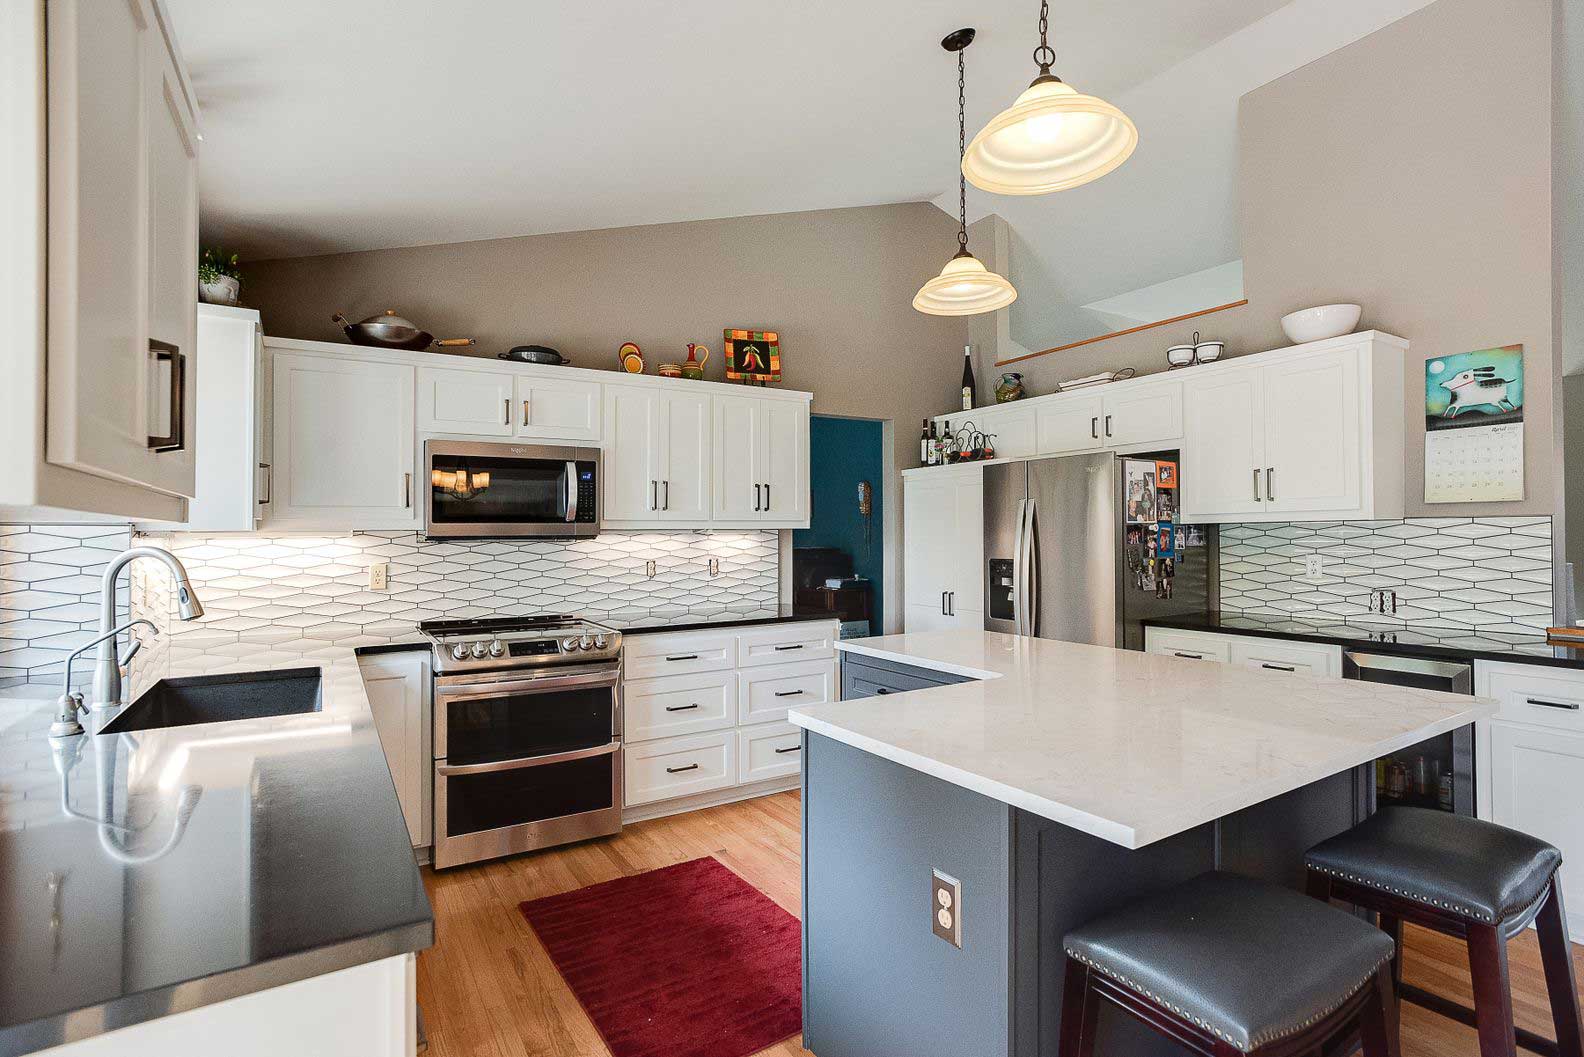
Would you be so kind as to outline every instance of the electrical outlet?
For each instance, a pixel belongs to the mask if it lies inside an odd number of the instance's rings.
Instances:
[[[389,591],[389,563],[380,562],[369,565],[368,570],[368,589],[372,591]]]
[[[1304,578],[1311,581],[1317,581],[1322,579],[1324,575],[1324,557],[1319,554],[1304,555]]]
[[[649,578],[655,578],[657,575],[657,560],[647,560],[645,566],[646,576]]]
[[[708,560],[707,567],[708,575],[713,578],[719,576],[720,572],[720,563],[718,558],[711,558]]]
[[[961,933],[961,882],[937,869],[933,869],[931,881],[931,921],[934,934],[958,948],[962,948]]]

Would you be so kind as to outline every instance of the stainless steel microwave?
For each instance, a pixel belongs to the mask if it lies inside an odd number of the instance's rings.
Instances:
[[[428,490],[424,505],[424,532],[429,538],[565,538],[597,536],[599,528],[601,454],[597,448],[488,442],[427,440],[423,448]]]

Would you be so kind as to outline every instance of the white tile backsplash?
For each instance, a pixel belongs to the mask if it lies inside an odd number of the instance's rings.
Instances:
[[[1363,621],[1441,629],[1532,634],[1549,626],[1552,621],[1552,522],[1550,517],[1486,517],[1482,518],[1420,518],[1397,521],[1222,525],[1220,532],[1220,608],[1224,611],[1301,619]],[[1398,593],[1397,614],[1370,611],[1370,594],[1377,589]],[[1305,579],[1304,557],[1319,554],[1325,566],[1316,580]]]
[[[100,586],[104,569],[110,559],[129,546],[130,530],[124,525],[94,525],[0,524],[0,685],[10,681],[58,681],[66,656],[93,638],[98,626]],[[79,677],[92,670],[93,654],[85,654],[73,667]],[[127,620],[128,605],[125,593],[119,598],[118,621]]]

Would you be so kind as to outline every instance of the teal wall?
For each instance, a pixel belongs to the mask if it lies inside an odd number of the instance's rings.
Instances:
[[[829,547],[844,550],[854,558],[855,573],[872,580],[871,615],[874,628],[883,628],[883,474],[882,461],[883,429],[881,421],[837,418],[813,415],[810,425],[811,528],[793,531],[793,547]],[[864,518],[859,514],[857,484],[864,479],[871,483],[874,495],[869,544],[865,545]]]

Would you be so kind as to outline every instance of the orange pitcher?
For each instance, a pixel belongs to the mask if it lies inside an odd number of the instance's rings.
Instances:
[[[704,366],[707,362],[711,352],[706,346],[690,343],[687,347],[688,351],[687,359],[681,366],[682,377],[700,381],[703,377]]]

